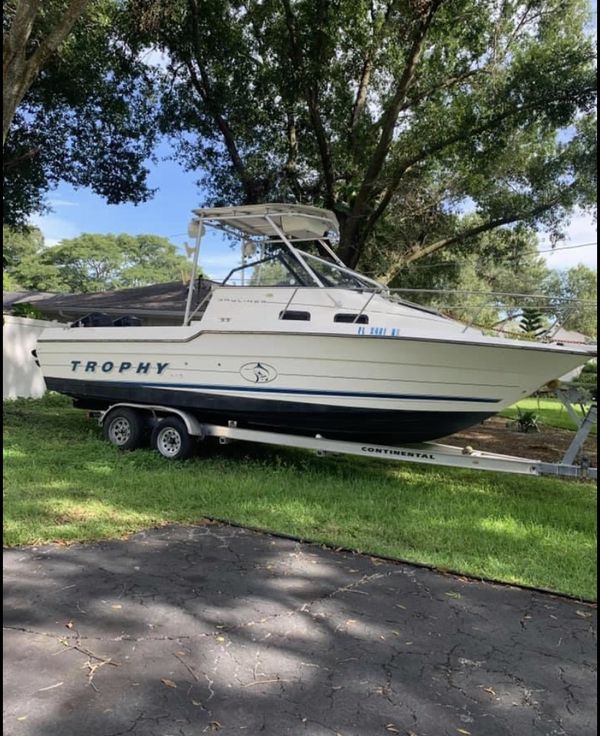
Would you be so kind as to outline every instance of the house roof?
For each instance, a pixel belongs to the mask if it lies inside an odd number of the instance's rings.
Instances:
[[[574,342],[580,342],[595,343],[596,339],[585,335],[581,332],[570,330],[560,327],[557,331],[552,334],[552,339],[556,341]]]
[[[11,307],[19,303],[31,303],[57,296],[57,294],[50,292],[28,291],[3,291],[3,310],[10,310]]]
[[[187,297],[188,285],[179,281],[120,290],[78,294],[67,294],[55,295],[36,301],[36,307],[46,313],[82,316],[91,312],[101,312],[109,314],[143,314],[184,315]],[[214,283],[207,280],[200,280],[200,286],[196,299],[202,299],[212,288]]]

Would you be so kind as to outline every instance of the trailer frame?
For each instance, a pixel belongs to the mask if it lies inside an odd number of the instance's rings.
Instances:
[[[201,440],[214,436],[222,445],[234,441],[242,441],[316,451],[318,455],[341,454],[431,465],[511,473],[534,476],[550,476],[575,479],[597,480],[597,468],[591,467],[584,457],[578,465],[574,462],[596,419],[596,406],[592,406],[583,419],[573,441],[560,462],[551,463],[539,460],[476,450],[468,446],[462,447],[429,442],[399,446],[380,445],[368,442],[358,442],[330,439],[318,434],[310,436],[274,432],[240,427],[234,418],[224,425],[201,422],[193,413],[167,406],[120,402],[99,413],[95,411],[100,427],[109,413],[118,408],[126,408],[149,413],[153,424],[158,424],[163,418],[176,417],[182,421],[188,434]]]

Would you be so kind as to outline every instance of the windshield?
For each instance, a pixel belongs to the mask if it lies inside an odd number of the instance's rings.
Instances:
[[[329,288],[343,288],[356,290],[385,291],[385,287],[372,280],[333,262],[300,250],[289,251],[284,243],[271,243],[261,245],[261,257],[232,269],[223,281],[222,285],[237,286],[316,286],[315,275],[323,286]]]
[[[382,286],[371,280],[358,274],[317,257],[303,251],[300,252],[310,267],[326,287],[340,287],[354,289],[367,289],[371,290],[378,287],[383,289]]]
[[[304,270],[300,263],[291,258],[290,254],[282,250],[278,250],[278,252],[232,269],[223,281],[222,285],[239,286],[304,286],[311,285],[310,276]]]

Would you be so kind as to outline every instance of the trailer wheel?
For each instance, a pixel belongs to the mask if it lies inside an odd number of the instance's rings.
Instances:
[[[155,426],[152,433],[151,444],[154,449],[161,455],[166,458],[172,460],[182,460],[190,458],[194,452],[195,446],[193,438],[189,434],[183,421],[176,417],[169,417],[164,419]]]
[[[112,444],[122,450],[131,450],[136,449],[144,444],[145,432],[145,424],[141,413],[126,407],[121,408],[117,407],[111,411],[103,421],[103,427],[104,437]]]

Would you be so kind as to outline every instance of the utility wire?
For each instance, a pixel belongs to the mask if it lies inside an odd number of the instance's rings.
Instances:
[[[542,250],[537,251],[538,253],[542,253],[555,252],[561,250],[567,250],[591,246],[596,246],[598,242],[594,241],[594,242],[583,243],[574,245],[567,246],[563,246]]]
[[[393,288],[389,290],[391,293],[408,292],[437,294],[441,293],[454,294],[480,295],[488,298],[499,297],[535,298],[540,299],[583,303],[596,304],[596,300],[584,300],[571,297],[557,297],[544,294],[533,294],[509,292],[500,292],[476,290],[446,289],[406,288]]]
[[[524,255],[534,256],[538,254],[555,252],[561,250],[569,250],[584,247],[597,246],[597,242],[589,242],[568,246],[562,246],[554,248],[546,249],[524,254],[507,254],[506,261],[513,261]],[[444,266],[455,266],[470,263],[470,261],[462,259],[464,260],[447,261],[443,261],[431,264],[407,264],[401,267],[404,269],[425,269],[438,268]],[[473,263],[474,266],[481,261]]]

